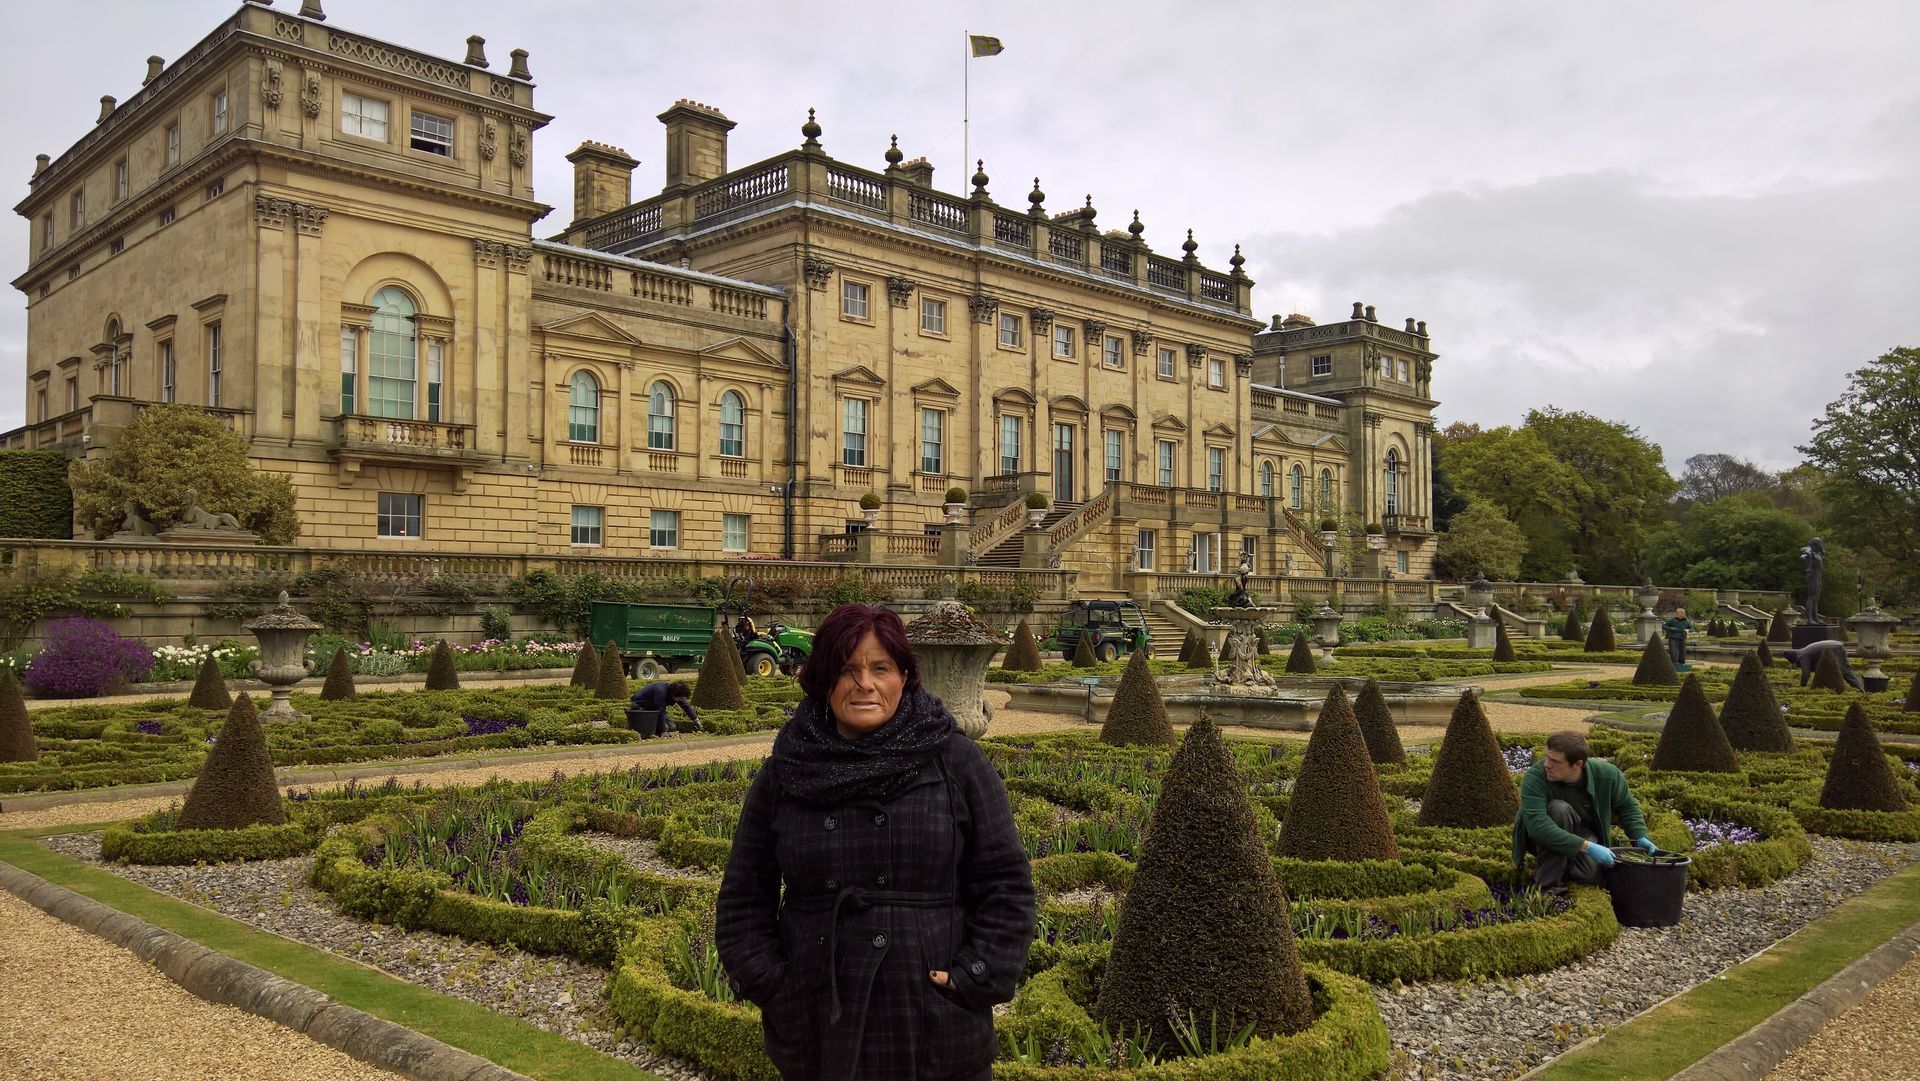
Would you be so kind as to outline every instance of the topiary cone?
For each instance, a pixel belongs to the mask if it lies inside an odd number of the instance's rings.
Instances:
[[[1643,649],[1632,683],[1641,686],[1665,686],[1678,685],[1680,681],[1663,634],[1656,630],[1649,638]]]
[[[570,687],[584,688],[590,692],[596,689],[599,677],[598,651],[589,642],[583,642],[577,652],[576,662],[570,680]]]
[[[1584,651],[1591,653],[1613,652],[1616,648],[1616,639],[1608,611],[1604,605],[1599,605],[1596,610],[1584,644]]]
[[[1719,720],[1730,746],[1737,751],[1788,751],[1793,749],[1793,740],[1770,683],[1756,651],[1745,655],[1720,711]]]
[[[1318,860],[1398,860],[1398,851],[1368,747],[1358,721],[1343,689],[1337,683],[1327,695],[1310,736],[1280,832],[1278,850],[1281,855]]]
[[[1311,674],[1317,669],[1313,650],[1308,641],[1304,631],[1297,631],[1284,670],[1290,674]]]
[[[1836,651],[1822,651],[1817,661],[1812,675],[1811,686],[1815,689],[1844,694],[1851,690],[1842,673]]]
[[[1791,642],[1791,632],[1787,617],[1784,609],[1774,613],[1768,627],[1765,637],[1769,642],[1786,643]]]
[[[22,690],[10,666],[0,667],[0,762],[37,761],[38,752]]]
[[[1043,666],[1037,641],[1034,637],[1027,619],[1023,617],[1016,626],[1010,645],[1003,658],[1002,670],[1025,672],[1037,671]]]
[[[1376,680],[1369,678],[1355,700],[1354,712],[1372,761],[1377,764],[1405,764],[1406,755],[1390,710]]]
[[[1518,793],[1501,749],[1476,695],[1470,690],[1463,693],[1454,710],[1433,765],[1418,820],[1423,826],[1480,827],[1511,825],[1518,811]]]
[[[1920,712],[1920,672],[1916,672],[1915,676],[1910,681],[1908,691],[1902,703],[1902,710],[1908,712]]]
[[[1135,650],[1129,659],[1100,733],[1101,741],[1115,746],[1138,745],[1173,745],[1174,734],[1167,712],[1144,651]]]
[[[1758,643],[1754,653],[1763,668],[1773,667],[1774,663],[1774,657],[1767,640],[1763,638]]]
[[[1256,634],[1256,655],[1265,656],[1271,654],[1270,642],[1264,628]]]
[[[597,666],[598,674],[595,687],[595,699],[614,701],[627,699],[627,680],[624,662],[613,640],[609,639],[601,649]]]
[[[1514,648],[1503,621],[1496,618],[1496,641],[1492,659],[1496,662],[1512,662],[1517,660]]]
[[[341,701],[354,699],[357,695],[357,689],[354,682],[347,649],[343,647],[334,652],[325,683],[320,693],[321,701]]]
[[[724,630],[715,628],[689,701],[696,710],[736,710],[745,708],[746,702],[741,672],[742,668],[735,650],[731,648],[730,635]]]
[[[1179,664],[1186,665],[1191,662],[1195,646],[1199,640],[1194,631],[1188,629],[1185,633],[1176,659]]]
[[[1850,705],[1837,738],[1819,801],[1821,807],[1834,810],[1905,811],[1910,806],[1894,775],[1862,704],[1857,700]]]
[[[1211,647],[1204,637],[1196,636],[1196,642],[1187,664],[1188,670],[1208,670],[1214,668],[1214,658]]]
[[[436,644],[430,659],[425,686],[426,691],[459,690],[459,680],[451,649],[446,640],[442,639]]]
[[[1075,648],[1072,655],[1071,664],[1076,668],[1086,669],[1094,667],[1098,662],[1091,645],[1093,635],[1088,630],[1084,630],[1077,636]]]
[[[209,654],[203,661],[188,701],[190,707],[213,710],[227,710],[233,705],[233,697],[229,692],[220,669],[213,657]]]
[[[1664,726],[1652,760],[1654,771],[1739,772],[1736,755],[1702,690],[1696,675],[1690,673],[1682,685]]]
[[[1581,600],[1576,597],[1567,612],[1561,630],[1562,640],[1578,642],[1583,641],[1586,627],[1586,620]]]
[[[1151,1048],[1177,1047],[1169,1017],[1194,1018],[1205,1029],[1215,1022],[1232,1032],[1251,1024],[1256,1038],[1302,1031],[1313,1022],[1313,1007],[1292,931],[1287,903],[1245,793],[1245,782],[1212,721],[1204,713],[1188,732],[1171,763],[1150,820],[1138,867],[1122,902],[1109,962],[1091,1013],[1107,1025],[1138,1032]]]
[[[177,824],[178,829],[236,829],[259,824],[281,824],[286,820],[265,736],[250,698],[243,694],[236,698],[212,748],[188,793]]]

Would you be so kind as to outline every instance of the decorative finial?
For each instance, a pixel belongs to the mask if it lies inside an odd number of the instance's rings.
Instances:
[[[884,154],[889,168],[897,168],[905,156],[898,147],[897,133],[891,137],[889,149]]]
[[[1046,196],[1040,185],[1040,178],[1036,176],[1034,180],[1034,186],[1028,197],[1032,214],[1039,215],[1044,213],[1043,205]]]
[[[823,129],[816,119],[815,109],[810,107],[808,111],[808,119],[802,127],[801,132],[805,138],[802,149],[813,150],[818,150],[822,148],[818,137],[823,133]]]
[[[524,49],[515,49],[510,51],[511,63],[509,77],[524,80],[530,80],[530,73],[527,62],[530,53]]]
[[[976,172],[971,178],[973,186],[973,196],[985,198],[988,194],[987,187],[990,179],[984,170],[984,159],[978,159],[976,165]]]
[[[1186,233],[1186,238],[1181,245],[1183,251],[1186,259],[1190,260],[1195,259],[1198,245],[1194,238],[1192,229],[1188,229]]]
[[[290,595],[286,590],[282,590],[278,593],[277,600],[278,606],[284,608],[290,606]]]
[[[1236,277],[1244,276],[1243,268],[1246,260],[1242,254],[1240,244],[1235,244],[1234,249],[1234,254],[1229,260],[1232,275]]]
[[[1366,321],[1373,323],[1377,323],[1376,307],[1373,305],[1366,305],[1364,317]]]
[[[1406,317],[1404,329],[1407,333],[1416,333],[1416,320],[1412,317]]]
[[[299,13],[301,17],[323,22],[326,18],[321,0],[303,0],[302,6]]]
[[[463,64],[484,68],[488,67],[488,63],[485,53],[485,38],[479,35],[470,35],[467,39],[467,53]]]
[[[1086,195],[1084,206],[1082,210],[1081,226],[1087,233],[1096,232],[1094,224],[1097,212],[1093,205],[1090,193]]]
[[[1140,240],[1144,231],[1144,225],[1139,216],[1139,212],[1136,208],[1133,212],[1132,220],[1127,228],[1129,232],[1135,240]]]

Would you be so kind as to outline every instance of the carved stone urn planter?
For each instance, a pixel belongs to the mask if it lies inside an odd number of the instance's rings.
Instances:
[[[301,615],[291,606],[289,595],[284,591],[279,594],[276,607],[242,625],[259,639],[261,657],[249,663],[250,673],[270,686],[271,702],[258,718],[264,723],[305,721],[307,716],[294,710],[290,703],[291,688],[312,673],[313,665],[305,658],[307,640],[321,625]]]
[[[986,735],[991,713],[983,697],[985,671],[995,654],[1008,642],[959,602],[941,601],[906,627],[907,638],[917,659],[923,687],[942,700],[968,738],[978,740]]]

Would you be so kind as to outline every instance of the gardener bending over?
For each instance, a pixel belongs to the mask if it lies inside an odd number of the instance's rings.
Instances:
[[[1606,841],[1616,820],[1636,845],[1651,854],[1657,847],[1647,835],[1643,813],[1620,770],[1608,761],[1590,758],[1588,743],[1582,734],[1566,730],[1548,737],[1545,756],[1526,771],[1521,782],[1520,804],[1513,831],[1513,858],[1517,868],[1523,868],[1525,856],[1531,851],[1537,858],[1536,885],[1543,890],[1563,890],[1567,881],[1591,884],[1600,883],[1601,867],[1613,865],[1614,857]]]
[[[1800,687],[1807,686],[1822,654],[1833,653],[1836,657],[1842,677],[1853,688],[1865,691],[1861,680],[1853,671],[1848,660],[1845,643],[1835,640],[1824,640],[1811,643],[1799,649],[1789,649],[1784,652],[1785,660],[1796,665],[1801,669]]]
[[[699,730],[699,720],[696,712],[690,703],[690,689],[685,682],[656,681],[647,685],[631,696],[631,709],[656,711],[660,714],[662,735],[671,734],[677,730],[667,716],[666,711],[670,705],[677,706],[685,713],[692,730]]]

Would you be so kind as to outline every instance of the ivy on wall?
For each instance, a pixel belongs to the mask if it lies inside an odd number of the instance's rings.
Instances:
[[[58,451],[0,450],[0,537],[68,540],[72,538],[73,501],[68,482],[66,457]]]

